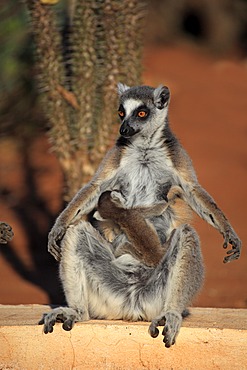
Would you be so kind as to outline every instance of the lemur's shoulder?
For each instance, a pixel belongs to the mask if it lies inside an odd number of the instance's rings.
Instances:
[[[167,121],[165,126],[164,126],[162,138],[164,147],[176,170],[182,175],[185,180],[189,181],[193,180],[194,182],[196,179],[196,175],[191,158],[176,136],[170,128],[168,121]]]

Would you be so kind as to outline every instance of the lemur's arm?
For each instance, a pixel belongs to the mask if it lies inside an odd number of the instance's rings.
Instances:
[[[240,257],[241,249],[241,242],[239,238],[229,222],[223,213],[217,205],[213,199],[199,184],[195,184],[190,190],[189,192],[186,192],[186,199],[191,208],[197,212],[197,214],[211,225],[213,226],[223,235],[224,241],[223,247],[226,249],[229,243],[232,247],[232,250],[227,251],[227,255],[224,259],[224,263],[229,262]]]
[[[188,169],[184,168],[179,171],[180,175],[180,183],[183,190],[182,197],[199,216],[206,221],[215,228],[223,235],[224,241],[223,247],[226,249],[229,243],[232,247],[232,250],[227,251],[227,255],[222,262],[226,263],[239,258],[241,251],[241,241],[229,222],[223,213],[214,200],[207,192],[198,182],[193,168],[191,163],[188,160],[187,165]]]
[[[74,222],[83,215],[87,214],[96,207],[101,191],[102,184],[108,182],[112,178],[113,178],[119,165],[120,158],[121,154],[118,148],[114,147],[108,152],[102,162],[98,170],[90,183],[81,188],[64,210],[60,214],[55,223],[48,236],[48,250],[56,260],[60,260],[60,247],[58,243],[63,237],[69,225]]]
[[[136,207],[134,207],[131,209],[140,212],[144,218],[149,218],[157,216],[159,216],[166,210],[170,203],[166,201],[160,201],[155,204],[150,206]],[[116,207],[122,209],[127,209],[125,205],[126,205],[126,200],[120,191],[112,191],[111,194],[110,199],[111,199],[110,203],[113,202]],[[171,202],[174,200],[174,196],[172,193]],[[103,208],[102,210],[103,214],[105,211]]]

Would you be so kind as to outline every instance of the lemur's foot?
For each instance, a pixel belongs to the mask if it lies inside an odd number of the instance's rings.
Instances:
[[[228,246],[229,244],[231,247],[231,249],[227,251],[227,255],[224,259],[223,262],[226,263],[239,259],[240,257],[242,245],[241,241],[233,230],[231,230],[224,233],[224,242],[223,246],[225,250]]]
[[[116,258],[121,256],[125,254],[131,254],[133,256],[132,252],[133,250],[132,244],[129,242],[127,242],[122,245],[118,245],[116,249],[115,250],[114,254]],[[136,257],[135,254],[134,257]]]
[[[39,325],[44,325],[43,329],[45,334],[52,333],[56,322],[61,322],[63,323],[62,328],[67,331],[70,331],[73,327],[76,321],[84,321],[90,318],[86,317],[83,317],[82,313],[81,313],[74,309],[69,307],[59,307],[54,309],[48,313],[44,313],[42,318],[39,322]]]
[[[125,208],[126,202],[126,200],[120,191],[113,190],[111,193],[111,198],[115,205],[120,208]]]
[[[0,222],[0,242],[1,244],[5,244],[9,241],[11,241],[14,235],[13,231],[12,230],[11,226],[4,222]]]
[[[172,186],[169,191],[167,195],[168,202],[171,204],[173,204],[176,200],[178,198],[182,199],[183,192],[182,188],[179,186]]]
[[[169,348],[170,347],[175,344],[176,338],[179,332],[181,326],[182,320],[182,316],[179,312],[172,310],[171,311],[167,311],[165,314],[160,316],[152,321],[149,327],[149,332],[152,337],[155,338],[159,335],[159,331],[157,327],[160,326],[164,326],[162,333],[163,337],[164,335],[163,342],[165,343],[165,347]]]

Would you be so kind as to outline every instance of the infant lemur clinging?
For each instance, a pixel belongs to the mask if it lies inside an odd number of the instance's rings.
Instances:
[[[152,206],[147,207],[133,208],[129,209],[124,207],[125,200],[119,192],[113,191],[107,191],[102,194],[99,199],[97,211],[95,215],[100,222],[97,224],[98,228],[107,240],[113,242],[117,235],[122,232],[128,238],[124,244],[115,243],[116,245],[114,253],[116,257],[126,254],[130,254],[137,258],[148,266],[156,266],[161,260],[164,255],[167,248],[166,242],[163,246],[155,229],[152,224],[148,219],[153,217],[162,215],[168,207],[172,208],[175,215],[176,222],[176,226],[190,221],[191,217],[191,210],[182,200],[182,189],[176,186],[172,186],[169,190],[165,200],[159,202]]]

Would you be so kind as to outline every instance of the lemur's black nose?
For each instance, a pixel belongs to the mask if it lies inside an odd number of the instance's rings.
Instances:
[[[137,132],[131,127],[130,127],[128,123],[125,122],[121,125],[120,130],[120,135],[122,135],[124,137],[128,137],[132,136]]]

